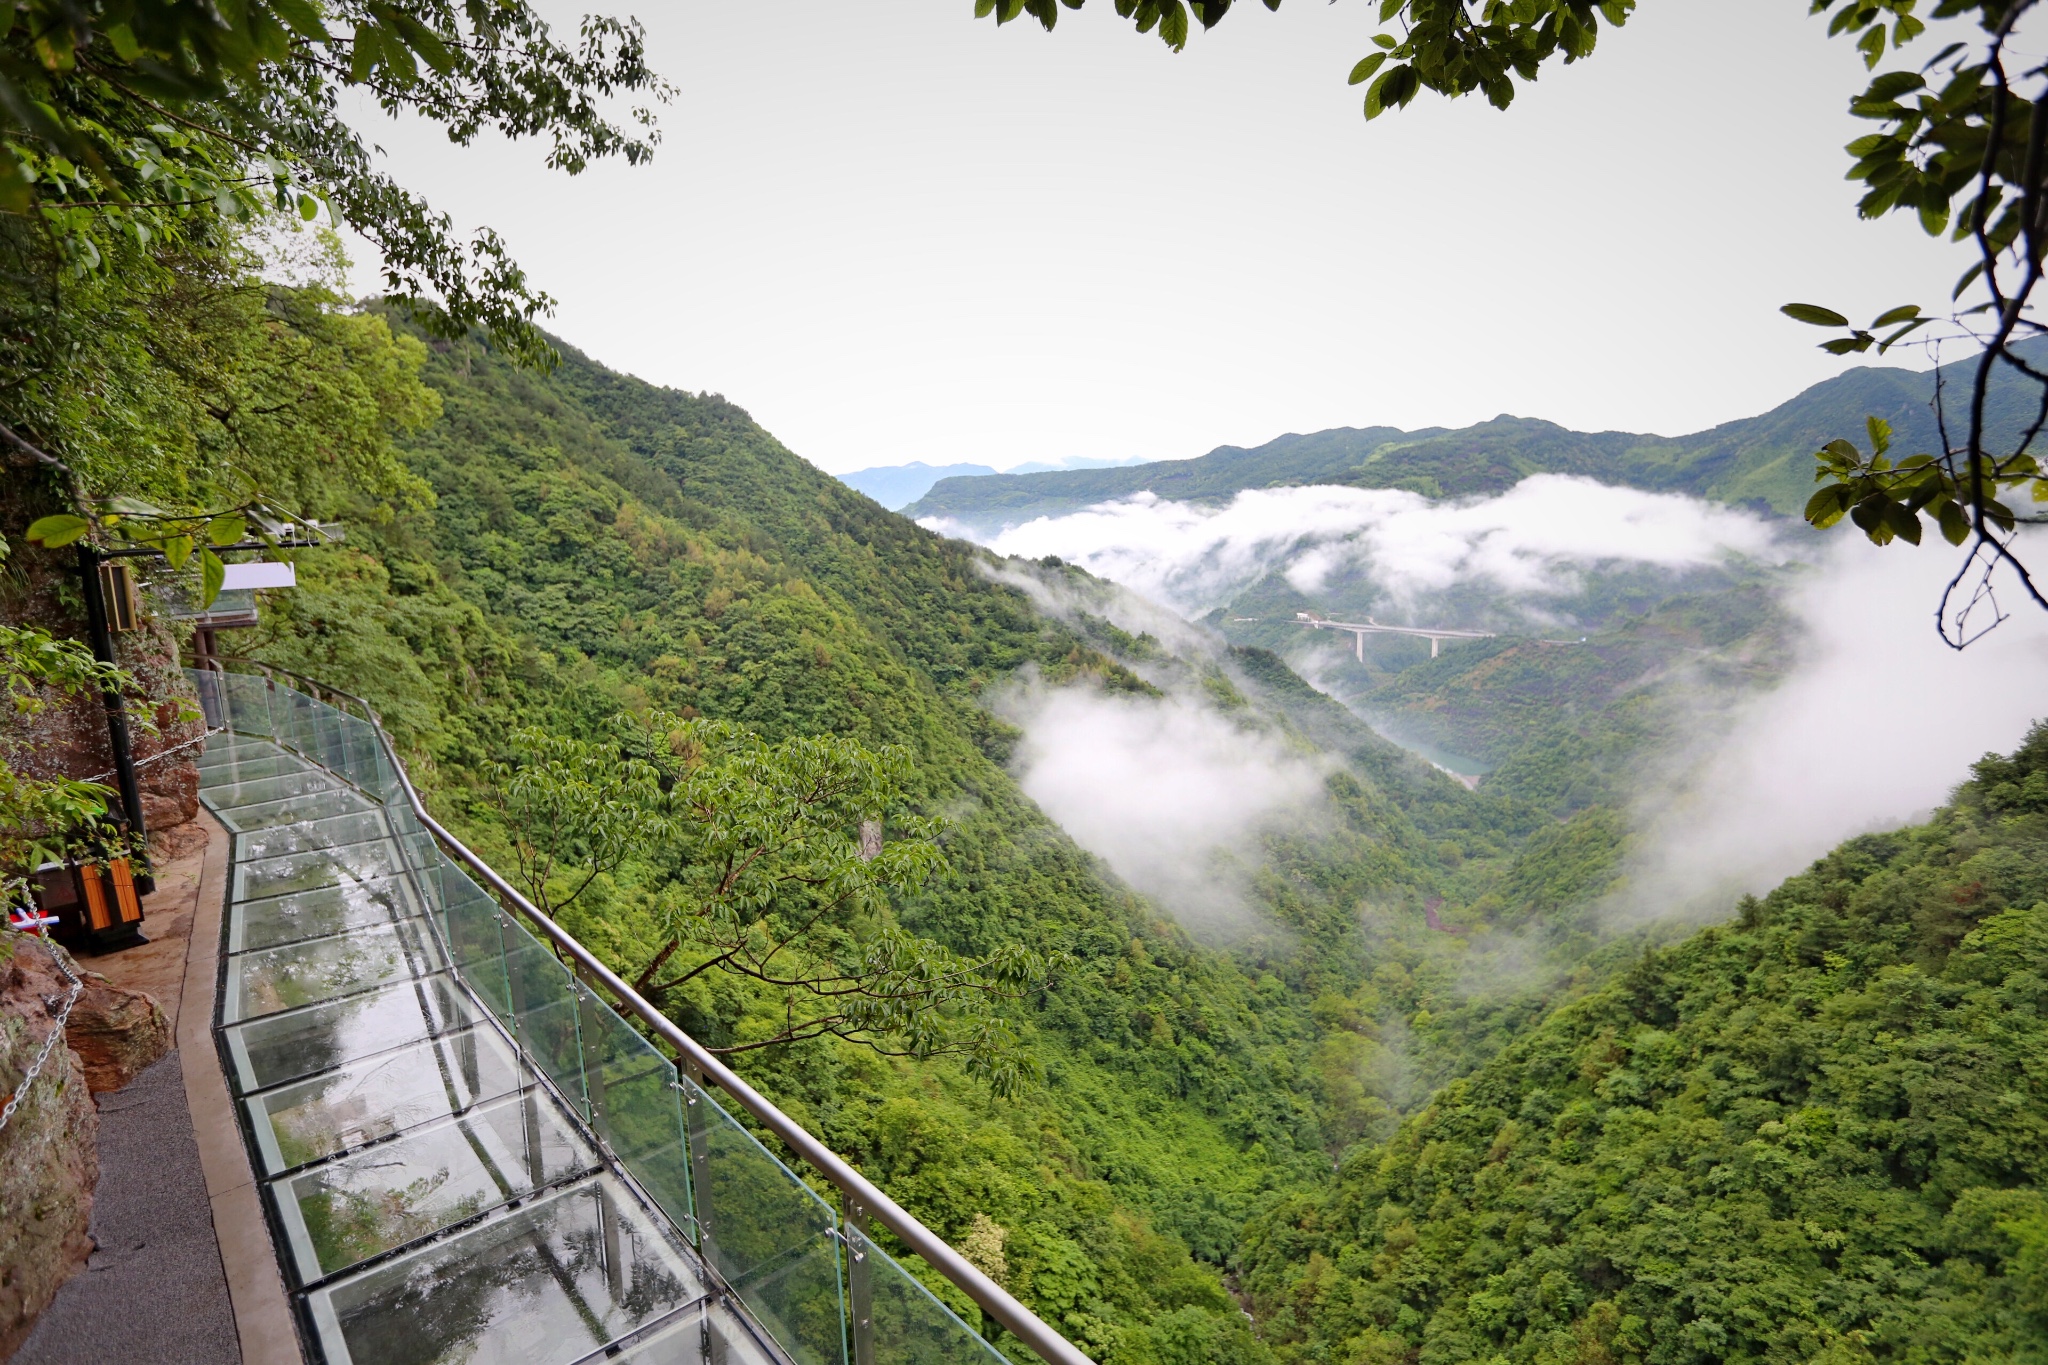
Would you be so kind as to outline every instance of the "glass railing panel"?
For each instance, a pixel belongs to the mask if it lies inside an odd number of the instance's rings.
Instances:
[[[850,1280],[858,1306],[864,1278],[874,1365],[1007,1365],[1011,1364],[908,1272],[857,1229],[846,1230]],[[863,1330],[856,1318],[852,1330]]]
[[[301,1284],[311,1283],[544,1188],[596,1173],[597,1157],[577,1136],[551,1098],[531,1089],[272,1183],[270,1188]]]
[[[508,1029],[514,1028],[516,1017],[506,968],[503,915],[495,901],[449,865],[428,872],[434,888],[429,895],[438,902],[436,915],[449,953],[459,975]]]
[[[228,960],[221,1011],[222,1023],[251,1019],[367,990],[397,980],[427,975],[445,966],[438,948],[419,920],[353,931],[347,934],[234,955]]]
[[[504,961],[517,1041],[530,1059],[552,1079],[565,1098],[584,1115],[585,1098],[575,985],[569,971],[533,935],[500,911],[499,919],[505,945]]]
[[[247,1105],[265,1175],[273,1175],[382,1139],[533,1085],[535,1079],[506,1038],[486,1023],[349,1063],[314,1078],[270,1090],[249,1099]]]
[[[487,1220],[461,1233],[313,1291],[307,1302],[315,1330],[330,1359],[380,1365],[436,1365],[489,1360],[496,1365],[553,1365],[574,1361],[701,1298],[705,1288],[680,1250],[668,1242],[612,1179],[600,1177]]]
[[[675,1068],[656,1048],[585,986],[577,984],[582,1017],[579,1023],[592,1128],[645,1192],[679,1228],[691,1227],[688,1154],[682,1126],[681,1088]]]
[[[239,733],[275,738],[279,735],[271,713],[268,682],[259,675],[229,673],[221,675],[222,695],[226,704],[229,724]]]
[[[246,1094],[333,1068],[351,1061],[480,1022],[466,995],[445,975],[230,1026],[222,1031],[233,1063],[235,1090]]]
[[[284,895],[326,886],[391,878],[403,873],[397,847],[387,840],[293,854],[235,865],[233,898],[238,900]]]
[[[802,1365],[842,1365],[844,1348],[839,1242],[831,1209],[695,1083],[683,1077],[686,1126],[692,1158],[691,1177],[700,1249],[772,1336]]]
[[[295,894],[235,903],[229,915],[228,952],[237,953],[327,936],[404,919],[416,913],[407,885],[398,878],[326,886]]]

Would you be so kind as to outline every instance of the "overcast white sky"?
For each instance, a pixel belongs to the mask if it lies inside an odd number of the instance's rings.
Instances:
[[[468,227],[491,224],[561,307],[549,326],[600,361],[660,384],[725,393],[799,453],[831,471],[910,461],[1008,463],[1077,456],[1175,458],[1335,425],[1462,425],[1508,411],[1583,427],[1681,433],[1765,409],[1843,368],[1775,308],[1799,298],[1864,316],[1900,301],[1939,305],[1964,262],[1906,221],[1859,223],[1840,145],[1867,128],[1842,112],[1864,75],[1847,42],[1828,42],[1802,0],[1651,0],[1585,64],[1551,70],[1508,111],[1429,97],[1367,125],[1345,76],[1376,28],[1370,0],[1289,0],[1276,15],[1249,0],[1178,56],[1117,20],[1109,0],[1064,15],[1056,33],[973,20],[971,0],[640,2],[655,64],[681,88],[652,166],[601,166],[574,180],[544,170],[536,146],[452,148],[428,130],[372,122],[396,172]]]

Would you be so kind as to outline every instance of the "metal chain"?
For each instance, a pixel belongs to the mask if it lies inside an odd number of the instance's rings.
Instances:
[[[63,1039],[69,1015],[83,988],[83,983],[67,961],[67,956],[45,940],[44,947],[61,972],[71,983],[69,994],[57,1014],[55,1025],[46,1037],[40,1050],[21,1081],[0,1111],[0,1131],[4,1129],[48,1060],[56,1044]],[[30,938],[29,934],[21,933],[21,938]]]

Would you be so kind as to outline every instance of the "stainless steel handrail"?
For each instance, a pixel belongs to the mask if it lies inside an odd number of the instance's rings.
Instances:
[[[859,1208],[886,1227],[1049,1365],[1095,1365],[1088,1357],[750,1085],[661,1012],[430,815],[423,804],[374,708],[366,700],[285,668],[252,660],[227,660],[212,656],[216,663],[233,661],[298,680],[316,691],[357,704],[375,730],[416,818],[453,855],[510,904],[697,1070],[723,1090]]]

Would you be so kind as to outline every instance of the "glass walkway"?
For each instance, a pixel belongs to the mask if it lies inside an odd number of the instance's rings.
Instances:
[[[741,1365],[915,1365],[1006,1360],[814,1192],[454,863],[417,819],[377,727],[273,675],[193,671],[214,735],[201,757],[202,799],[231,833],[233,866],[216,1034],[308,1354],[331,1365],[718,1361]]]

